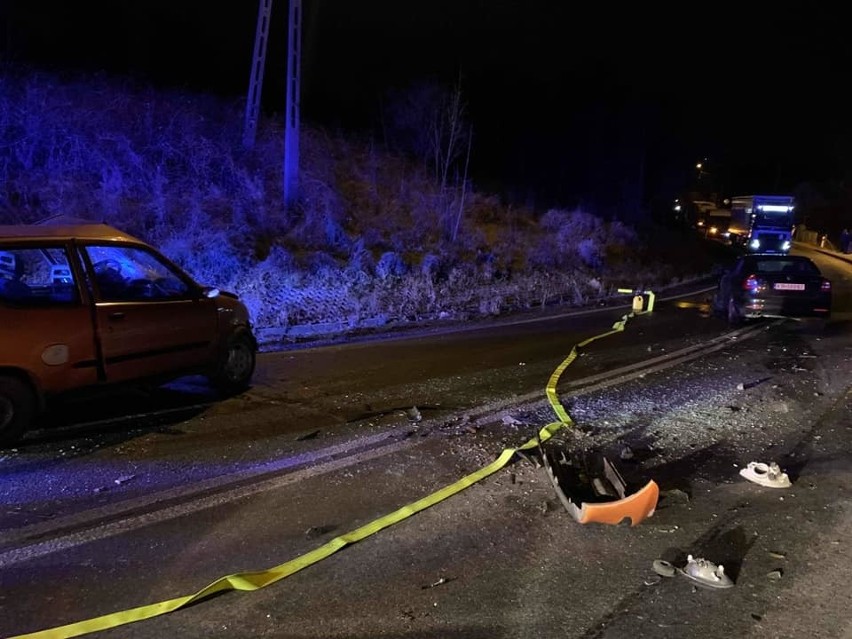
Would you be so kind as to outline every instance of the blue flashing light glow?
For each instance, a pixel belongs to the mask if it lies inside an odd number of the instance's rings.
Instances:
[[[762,211],[769,212],[787,212],[792,210],[792,207],[784,205],[759,205],[757,208]]]

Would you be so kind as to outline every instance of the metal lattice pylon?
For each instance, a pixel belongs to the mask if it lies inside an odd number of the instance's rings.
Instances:
[[[300,86],[302,4],[301,0],[290,0],[290,11],[289,15],[287,73],[285,129],[285,148],[283,186],[285,204],[289,209],[297,199],[298,185],[300,110]]]
[[[246,106],[243,136],[243,146],[250,149],[254,146],[259,115],[265,62],[272,6],[272,0],[260,0],[249,88]]]

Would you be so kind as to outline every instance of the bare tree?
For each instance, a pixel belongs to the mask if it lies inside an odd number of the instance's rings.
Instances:
[[[439,186],[439,207],[446,236],[454,242],[457,238],[464,207],[472,144],[472,128],[467,121],[467,108],[459,81],[450,89],[431,84],[420,84],[390,96],[390,104],[382,113],[383,131],[389,147],[416,156],[429,166]]]
[[[431,130],[431,149],[435,174],[440,183],[440,201],[441,211],[447,233],[452,241],[456,241],[463,212],[472,143],[472,127],[466,123],[466,104],[463,99],[460,79],[450,92],[444,95],[439,109],[434,112]],[[459,176],[459,165],[464,155],[463,175]],[[457,210],[454,205],[458,201]]]

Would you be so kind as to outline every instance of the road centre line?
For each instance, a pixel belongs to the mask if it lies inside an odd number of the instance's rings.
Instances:
[[[425,441],[421,439],[407,439],[314,466],[262,481],[251,483],[235,488],[171,506],[125,517],[100,526],[92,526],[43,541],[39,541],[0,553],[0,569],[55,553],[65,551],[95,541],[134,531],[138,529],[232,502],[258,493],[275,490],[315,476],[325,474],[410,448]]]
[[[313,477],[405,450],[425,441],[420,438],[399,439],[400,432],[387,430],[354,442],[350,441],[315,452],[313,461],[326,460],[306,467],[304,461],[296,470],[290,456],[264,465],[264,471],[244,473],[236,479],[231,475],[202,482],[189,488],[182,487],[87,511],[52,522],[44,522],[21,528],[0,536],[0,544],[16,547],[0,552],[0,568],[33,559],[217,506],[261,492],[273,490]],[[706,342],[570,383],[573,388],[569,395],[578,396],[675,366],[727,347],[736,339],[740,341],[751,338],[766,329],[768,325],[758,325],[730,332]],[[537,392],[465,411],[472,419],[470,423],[494,421],[494,412],[509,407],[519,412],[548,402]],[[428,421],[420,428],[428,428]]]

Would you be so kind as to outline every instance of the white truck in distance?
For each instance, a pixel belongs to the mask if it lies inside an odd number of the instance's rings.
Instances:
[[[731,210],[731,219],[728,231],[731,243],[743,247],[746,251],[754,253],[788,253],[792,245],[792,233],[794,222],[794,201],[793,196],[763,195],[732,197]]]

